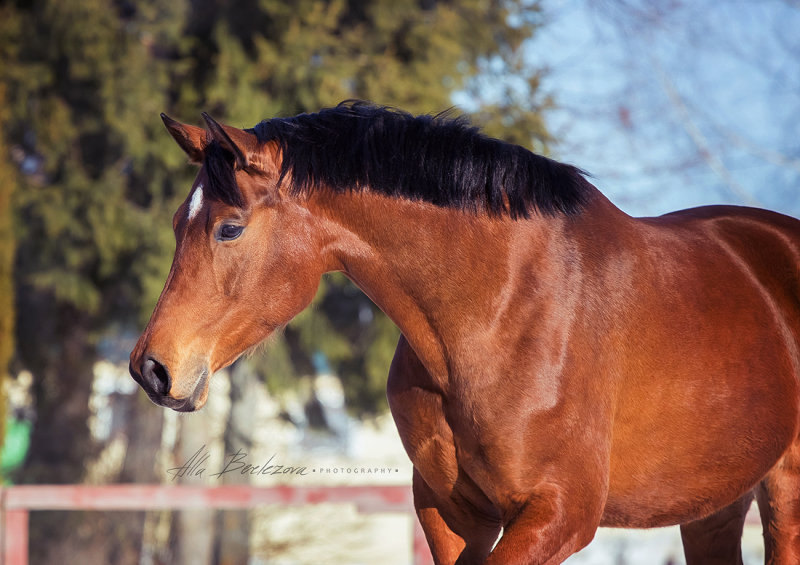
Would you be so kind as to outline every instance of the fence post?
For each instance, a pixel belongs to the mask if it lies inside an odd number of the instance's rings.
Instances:
[[[29,515],[28,510],[22,509],[7,510],[3,507],[4,520],[3,537],[3,565],[28,565],[28,537]]]

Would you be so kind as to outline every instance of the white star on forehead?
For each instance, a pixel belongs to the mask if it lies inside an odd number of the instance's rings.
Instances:
[[[197,214],[201,208],[203,204],[203,186],[201,182],[196,188],[191,198],[189,207],[188,216],[188,220],[191,221]]]

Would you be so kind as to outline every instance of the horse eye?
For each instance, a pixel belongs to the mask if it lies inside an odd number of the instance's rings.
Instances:
[[[242,233],[244,229],[244,226],[237,225],[231,224],[223,224],[219,230],[218,234],[217,239],[221,241],[228,241],[233,240],[239,237]]]

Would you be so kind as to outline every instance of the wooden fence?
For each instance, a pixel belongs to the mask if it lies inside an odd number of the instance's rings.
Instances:
[[[296,506],[329,503],[353,504],[361,513],[406,513],[413,522],[411,545],[414,565],[429,565],[433,562],[423,534],[414,512],[410,486],[291,486],[255,487],[240,485],[211,487],[175,485],[130,485],[99,486],[71,485],[46,485],[14,486],[0,489],[0,512],[2,547],[2,565],[28,565],[28,521],[30,511],[50,510],[119,511],[210,509],[250,509],[268,505]]]

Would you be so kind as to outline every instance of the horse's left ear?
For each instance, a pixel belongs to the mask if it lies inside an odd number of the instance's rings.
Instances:
[[[211,138],[216,141],[224,148],[229,151],[234,155],[237,167],[240,169],[246,169],[250,164],[250,156],[256,151],[257,141],[256,136],[241,129],[230,126],[222,125],[217,122],[203,111],[202,115],[207,125]]]

